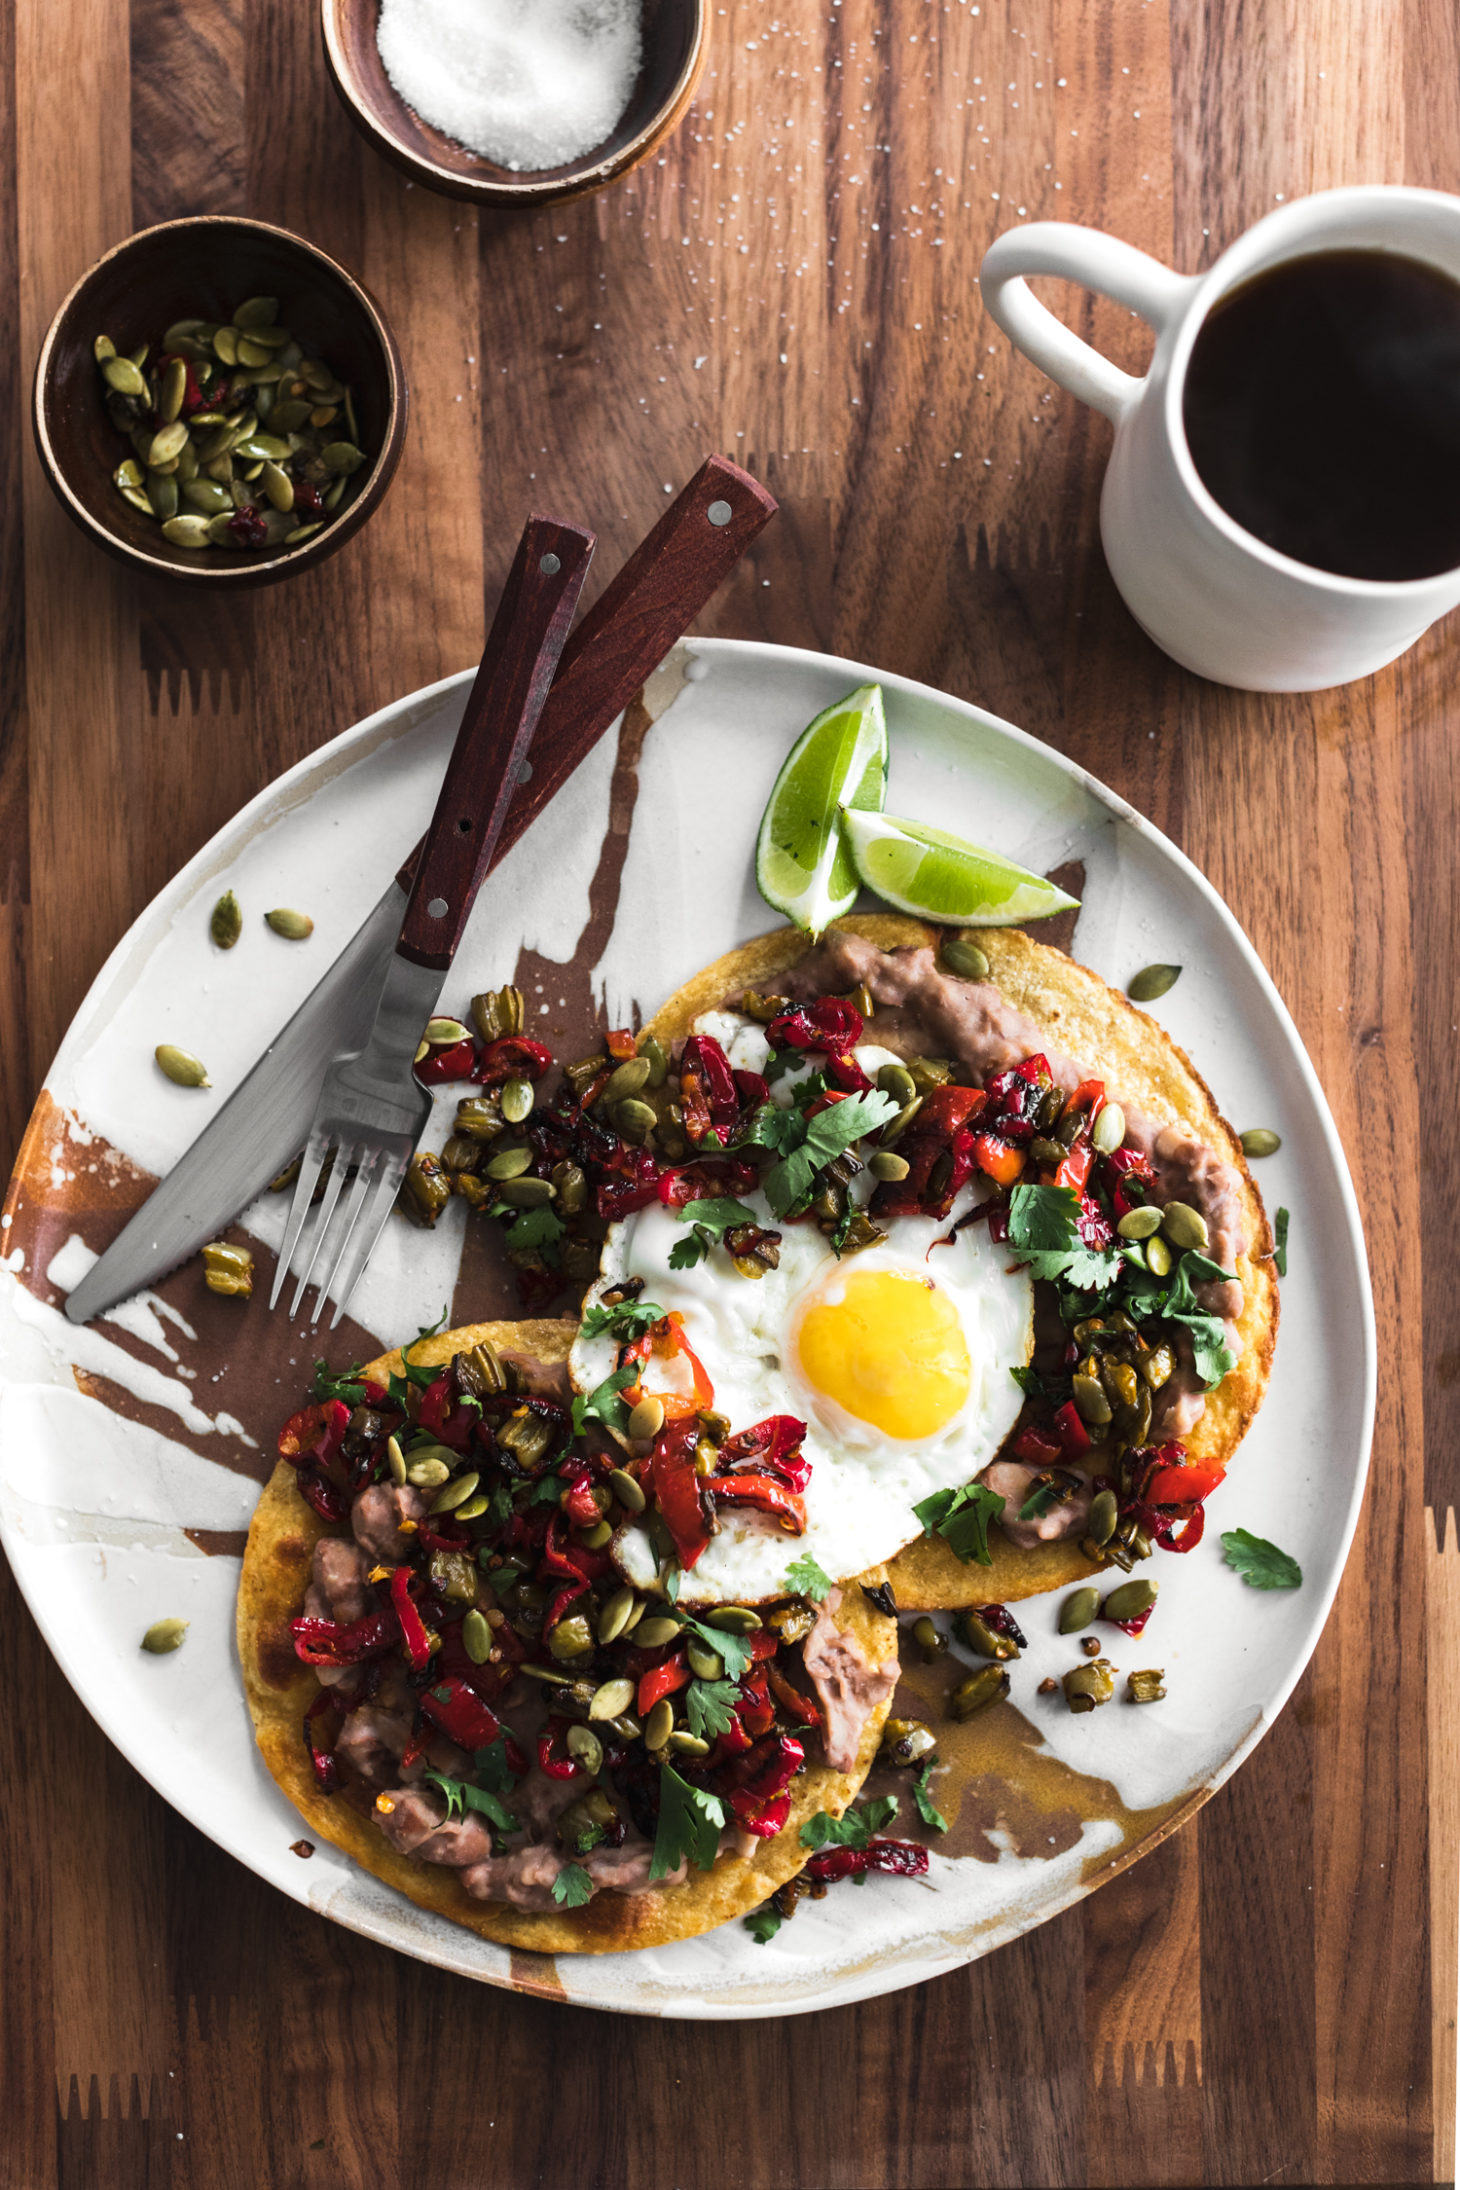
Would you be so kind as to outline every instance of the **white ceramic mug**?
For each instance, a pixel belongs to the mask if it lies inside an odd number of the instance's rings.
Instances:
[[[1211,308],[1239,284],[1289,258],[1329,249],[1385,249],[1428,263],[1460,280],[1460,197],[1398,186],[1333,189],[1282,206],[1252,227],[1203,274],[1185,278],[1116,238],[1078,226],[1043,221],[998,237],[983,261],[980,286],[989,311],[1014,343],[1055,381],[1111,418],[1117,430],[1100,500],[1102,540],[1113,578],[1133,615],[1155,642],[1186,667],[1219,682],[1255,690],[1317,690],[1366,676],[1402,654],[1436,619],[1460,603],[1460,569],[1396,584],[1352,578],[1304,565],[1264,544],[1230,517],[1201,483],[1182,426],[1184,382],[1195,339]],[[1124,373],[1066,327],[1031,294],[1026,275],[1064,276],[1133,309],[1157,332],[1154,356],[1144,379]]]

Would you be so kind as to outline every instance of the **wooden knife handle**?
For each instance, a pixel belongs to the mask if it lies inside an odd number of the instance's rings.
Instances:
[[[710,456],[628,560],[566,644],[533,743],[530,776],[516,790],[489,864],[494,866],[520,838],[695,619],[779,506],[766,489],[727,458]],[[408,889],[419,846],[400,870],[401,886]]]
[[[468,699],[434,814],[416,868],[397,951],[421,966],[445,971],[450,966],[478,890],[490,866],[553,681],[596,542],[593,534],[572,524],[534,515],[525,526]]]

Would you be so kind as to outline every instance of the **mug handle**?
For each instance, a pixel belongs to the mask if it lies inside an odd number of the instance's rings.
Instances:
[[[1024,277],[1035,273],[1069,278],[1135,311],[1160,333],[1172,322],[1201,276],[1182,277],[1140,250],[1107,234],[1071,223],[1040,222],[1006,232],[993,243],[983,261],[979,280],[986,307],[1010,340],[1053,380],[1118,423],[1140,395],[1145,381],[1118,368],[1056,318],[1031,292]]]

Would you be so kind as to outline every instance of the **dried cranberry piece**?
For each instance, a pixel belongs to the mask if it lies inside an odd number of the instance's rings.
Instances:
[[[245,505],[230,519],[227,529],[239,547],[255,547],[263,544],[268,533],[264,519],[253,505]]]

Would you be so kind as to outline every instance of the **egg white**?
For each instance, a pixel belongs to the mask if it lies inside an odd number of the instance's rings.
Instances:
[[[612,1226],[605,1242],[600,1275],[584,1306],[629,1278],[643,1279],[641,1298],[683,1316],[685,1336],[714,1385],[714,1407],[739,1432],[778,1412],[807,1423],[803,1449],[813,1468],[804,1497],[807,1531],[793,1538],[765,1514],[721,1508],[718,1531],[680,1587],[683,1603],[760,1602],[788,1591],[787,1567],[807,1553],[838,1584],[885,1560],[921,1533],[913,1506],[937,1490],[961,1487],[992,1459],[1017,1417],[1023,1396],[1009,1371],[1028,1362],[1033,1344],[1033,1284],[979,1224],[938,1245],[987,1188],[981,1179],[959,1194],[950,1219],[907,1217],[888,1220],[886,1240],[839,1260],[815,1224],[777,1221],[758,1190],[742,1197],[758,1223],[781,1232],[780,1265],[757,1281],[740,1276],[723,1245],[688,1270],[670,1268],[670,1251],[689,1234],[678,1214],[654,1205]],[[956,1310],[971,1364],[967,1397],[945,1425],[921,1439],[897,1439],[855,1416],[809,1382],[798,1361],[795,1333],[809,1305],[838,1298],[848,1275],[878,1269],[932,1280]],[[738,1069],[762,1070],[767,1052],[762,1028],[736,1014],[704,1014],[695,1030],[716,1036]],[[576,1390],[590,1391],[614,1369],[618,1348],[612,1336],[580,1336],[571,1350],[570,1373]],[[644,1526],[621,1531],[613,1553],[626,1578],[643,1590],[657,1587],[657,1556]],[[855,1052],[870,1077],[892,1054],[866,1043]],[[647,1385],[662,1390],[672,1381],[673,1363],[655,1361]],[[853,1188],[865,1200],[873,1183],[864,1172]],[[788,1076],[772,1092],[789,1102]]]

